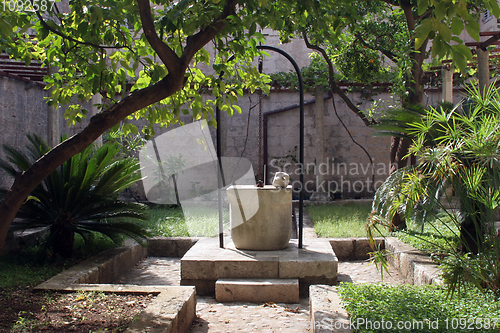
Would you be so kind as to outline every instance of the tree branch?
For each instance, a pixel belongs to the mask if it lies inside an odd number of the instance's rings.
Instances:
[[[125,45],[121,45],[105,46],[92,43],[83,41],[79,41],[79,40],[67,35],[56,29],[55,29],[48,25],[41,15],[39,11],[36,12],[36,13],[42,25],[43,26],[50,31],[55,34],[63,38],[64,39],[71,41],[77,44],[89,46],[96,48],[105,49],[113,49],[126,48],[129,46]]]
[[[161,60],[165,65],[169,73],[177,75],[183,75],[184,69],[179,66],[179,61],[180,59],[174,51],[166,44],[160,39],[156,32],[152,16],[151,11],[149,0],[137,0],[139,8],[140,17],[143,28],[144,33],[148,41],[151,46],[156,52]]]
[[[387,50],[382,49],[377,47],[374,47],[370,45],[367,43],[366,42],[359,33],[356,33],[355,36],[362,45],[365,46],[370,49],[381,52],[383,54],[392,61],[396,63],[397,61],[397,56],[393,53]]]
[[[224,8],[219,18],[206,27],[202,29],[197,33],[187,39],[187,44],[181,57],[183,63],[187,66],[191,61],[195,54],[218,34],[219,34],[226,25],[228,16],[235,14],[235,8],[239,0],[227,0],[225,4]]]
[[[308,39],[306,34],[304,32],[303,37],[307,48],[314,50],[321,54],[327,63],[329,68],[329,84],[331,89],[342,98],[348,107],[363,121],[365,125],[369,126],[377,123],[373,120],[368,119],[364,113],[360,109],[355,106],[349,98],[338,86],[334,79],[334,72],[333,65],[326,52],[324,49],[318,46],[311,44]]]

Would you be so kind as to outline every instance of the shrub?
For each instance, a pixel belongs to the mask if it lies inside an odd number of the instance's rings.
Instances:
[[[98,148],[92,146],[75,155],[48,176],[31,194],[18,213],[19,220],[12,224],[11,230],[23,230],[44,227],[48,228],[49,232],[45,242],[47,248],[65,258],[71,257],[76,233],[87,240],[93,237],[93,232],[104,234],[117,243],[121,242],[123,234],[140,242],[145,241],[146,229],[130,220],[145,220],[144,206],[136,203],[118,201],[120,192],[140,179],[139,164],[134,158],[114,158],[120,150],[118,144],[107,144]],[[0,167],[13,177],[29,168],[33,163],[50,149],[46,142],[35,135],[28,135],[30,144],[26,147],[27,153],[8,146],[3,147],[8,160],[0,162]]]

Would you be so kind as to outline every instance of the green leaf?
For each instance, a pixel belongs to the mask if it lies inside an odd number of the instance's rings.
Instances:
[[[434,14],[437,20],[439,21],[443,20],[447,13],[447,6],[445,2],[443,1],[441,1],[435,4]]]
[[[451,30],[450,29],[446,24],[440,22],[439,29],[440,34],[444,41],[449,42],[450,42],[452,34]]]
[[[479,41],[479,33],[480,29],[479,24],[477,21],[473,20],[469,20],[466,24],[465,27],[468,33],[471,37],[477,41]]]
[[[465,70],[467,66],[467,60],[465,56],[461,53],[456,51],[455,50],[452,45],[452,52],[453,62],[456,67],[460,69],[461,72],[465,72]]]
[[[429,4],[428,0],[417,0],[418,8],[418,15],[423,15],[429,6]]]
[[[12,25],[1,17],[0,18],[0,33],[5,36],[9,36],[12,35],[13,31],[12,30]]]
[[[453,17],[451,25],[451,30],[454,35],[460,35],[464,28],[464,26],[463,22],[460,17],[456,16],[454,17]]]
[[[496,0],[492,0],[487,2],[490,11],[497,19],[500,15],[500,9],[499,5]]]
[[[457,10],[457,12],[463,19],[468,20],[469,16],[470,16],[469,12],[467,8],[467,1],[465,0],[460,0],[458,4],[459,5],[455,5]]]
[[[461,54],[468,60],[471,60],[473,55],[469,47],[465,46],[467,45],[459,44],[461,45],[451,45],[452,49]]]
[[[254,36],[253,35],[256,31],[256,27],[257,27],[255,22],[253,22],[248,31],[248,35],[250,36]]]
[[[440,37],[433,39],[432,52],[432,57],[441,56],[445,55],[444,54],[445,48],[445,44],[441,38]]]
[[[414,38],[416,39],[415,48],[415,49],[419,49],[429,34],[433,29],[432,28],[432,22],[430,19],[426,19],[421,22],[421,23],[415,30]]]

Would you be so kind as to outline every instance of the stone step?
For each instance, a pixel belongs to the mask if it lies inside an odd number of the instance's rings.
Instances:
[[[286,303],[299,303],[299,279],[217,279],[215,286],[215,292],[216,300],[220,302],[238,302],[236,301],[259,303],[265,302]]]

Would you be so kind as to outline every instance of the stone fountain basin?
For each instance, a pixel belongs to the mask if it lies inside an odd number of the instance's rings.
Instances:
[[[263,187],[257,187],[253,185],[233,185],[227,188],[227,193],[230,210],[230,217],[231,237],[236,248],[243,250],[269,251],[285,249],[289,243],[292,231],[292,187],[280,188],[271,185],[267,185]]]

